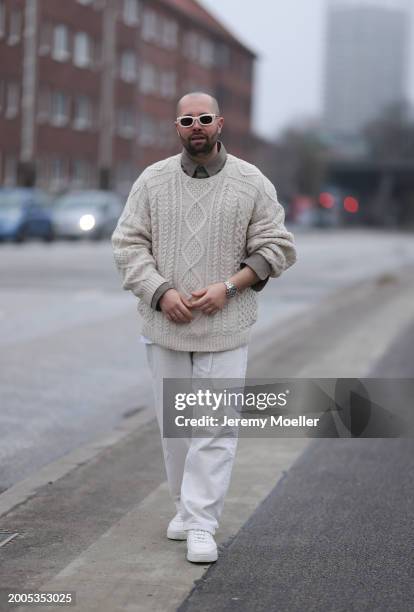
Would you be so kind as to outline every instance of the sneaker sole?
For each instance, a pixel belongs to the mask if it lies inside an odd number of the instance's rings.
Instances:
[[[201,562],[199,563],[213,562],[217,561],[218,557],[218,552],[216,551],[213,553],[200,553],[198,554],[187,552],[187,560],[191,562]]]
[[[185,531],[180,531],[169,529],[167,531],[167,538],[173,540],[187,540],[187,532]]]

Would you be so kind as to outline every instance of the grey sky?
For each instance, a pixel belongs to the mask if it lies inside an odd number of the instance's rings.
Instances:
[[[322,105],[322,99],[325,23],[325,7],[328,0],[263,0],[256,0],[252,2],[242,2],[238,0],[198,0],[245,43],[259,54],[256,70],[255,93],[255,101],[253,118],[255,130],[264,137],[275,136],[287,123],[294,123],[306,118],[320,115]],[[414,100],[414,54],[413,35],[411,38],[409,97]],[[388,0],[388,4],[401,3],[405,0]]]

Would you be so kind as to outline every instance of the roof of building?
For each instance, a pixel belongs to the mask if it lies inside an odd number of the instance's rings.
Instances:
[[[214,32],[220,36],[240,46],[247,52],[255,57],[258,55],[243,43],[233,34],[217,19],[195,0],[161,0],[167,5],[173,9],[184,14],[204,27]]]

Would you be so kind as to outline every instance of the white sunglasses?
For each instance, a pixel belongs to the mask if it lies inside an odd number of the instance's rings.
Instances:
[[[196,120],[198,121],[200,125],[211,125],[218,115],[214,114],[204,113],[203,115],[197,116],[186,115],[177,117],[175,123],[180,125],[182,127],[189,128],[193,126]]]

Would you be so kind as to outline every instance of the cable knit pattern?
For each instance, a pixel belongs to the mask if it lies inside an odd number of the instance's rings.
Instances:
[[[192,291],[229,278],[239,271],[242,260],[255,253],[262,255],[270,265],[270,277],[277,277],[297,260],[293,236],[284,226],[284,210],[278,201],[275,187],[255,166],[228,154],[226,163],[219,173],[202,180],[192,178],[181,171],[180,154],[149,166],[135,181],[112,237],[114,258],[123,280],[123,288],[132,291],[139,299],[138,310],[143,319],[142,334],[154,342],[174,350],[197,351],[220,351],[235,348],[248,343],[252,326],[257,319],[257,293],[249,287],[228,301],[226,305],[214,315],[206,315],[199,309],[193,309],[193,321],[183,324],[169,321],[163,312],[151,308],[152,296],[162,283],[168,282],[181,293],[190,299]]]

